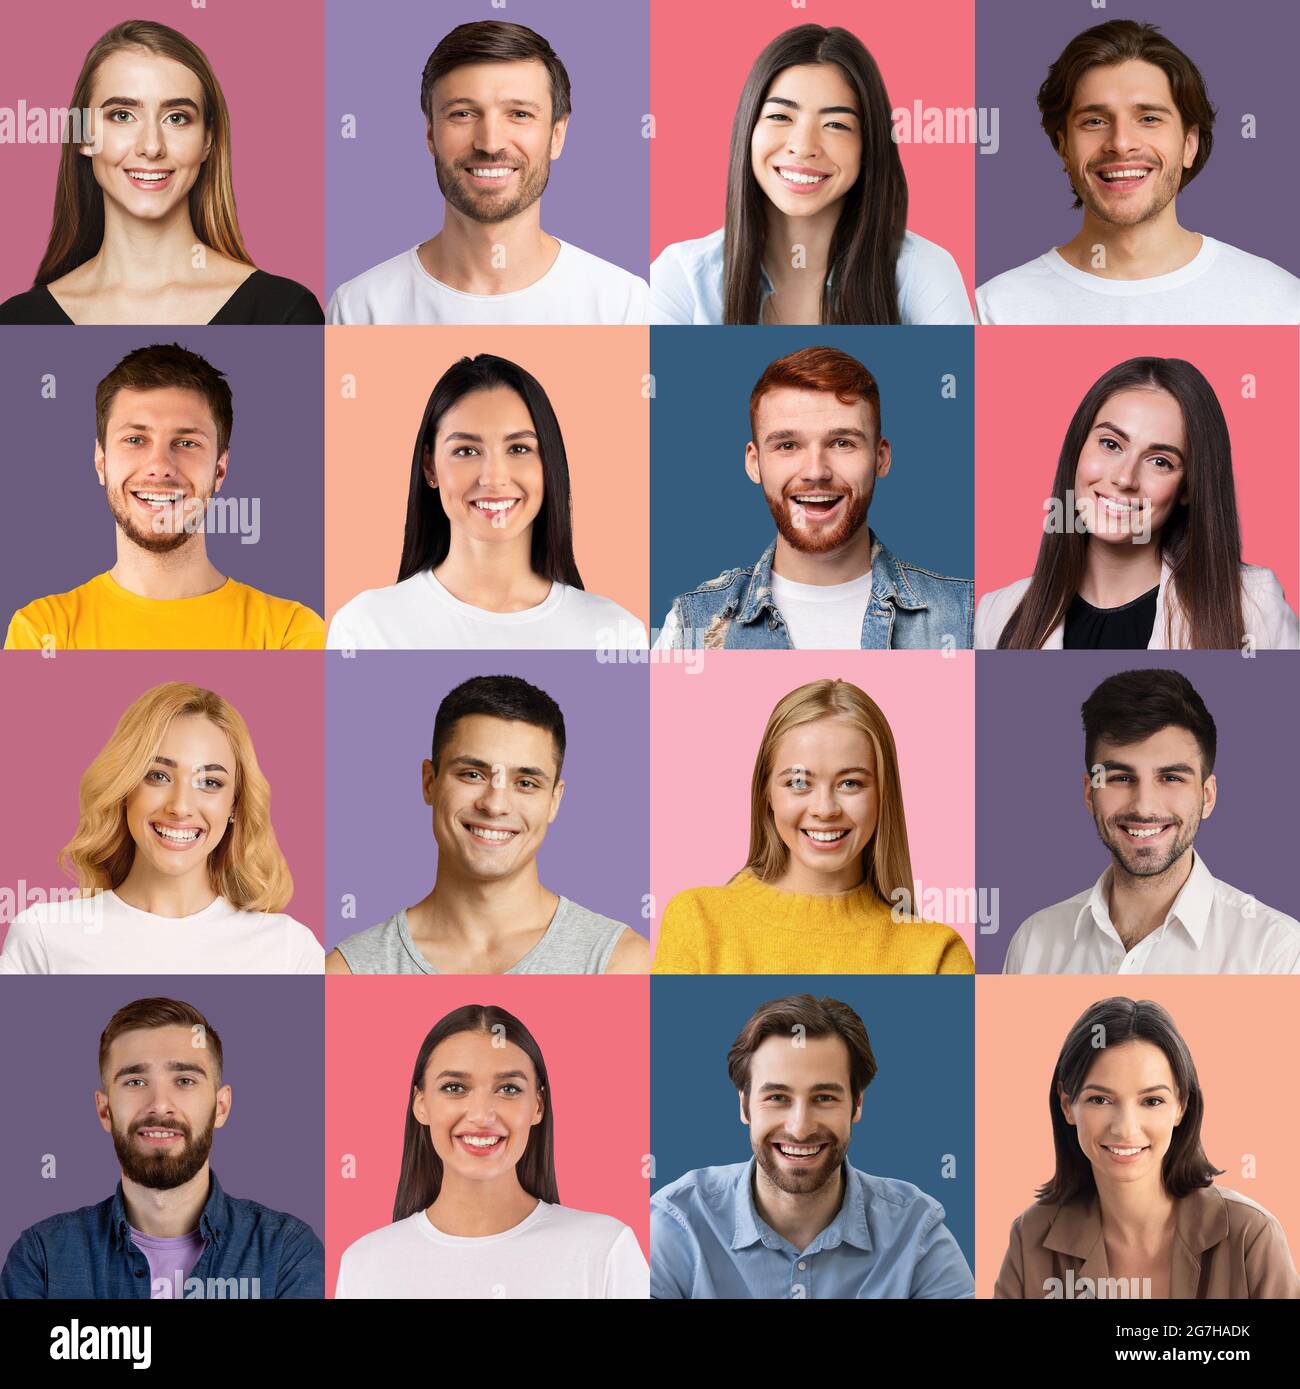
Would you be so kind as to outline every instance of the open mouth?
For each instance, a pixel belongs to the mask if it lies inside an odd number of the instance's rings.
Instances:
[[[463,171],[473,185],[485,188],[501,188],[507,186],[518,170],[513,166],[490,165],[464,167]]]
[[[150,190],[156,190],[168,186],[174,174],[174,170],[157,171],[139,170],[125,170],[126,174],[132,185],[138,188]]]
[[[1095,177],[1108,187],[1129,188],[1140,186],[1154,170],[1149,166],[1123,166],[1110,168],[1093,170]]]
[[[787,1163],[795,1165],[813,1165],[829,1145],[825,1143],[796,1145],[787,1143],[776,1142],[771,1145]]]
[[[776,173],[783,184],[794,192],[807,193],[816,190],[830,178],[830,174],[809,170],[777,166]]]
[[[804,516],[811,520],[825,520],[835,515],[844,498],[843,494],[810,492],[801,494],[792,494],[790,498],[791,504]]]
[[[480,843],[492,846],[504,845],[518,836],[519,831],[493,828],[484,826],[468,824],[464,827],[470,836]]]
[[[182,1139],[184,1135],[180,1130],[162,1128],[137,1129],[137,1135],[148,1144],[162,1146]]]
[[[815,849],[824,851],[836,849],[846,840],[850,833],[849,829],[819,830],[801,828],[800,833]]]
[[[1121,1163],[1128,1163],[1136,1160],[1149,1150],[1149,1145],[1124,1147],[1102,1144],[1103,1150],[1107,1152],[1113,1161]]]
[[[471,508],[498,524],[505,520],[517,506],[521,499],[517,498],[486,498],[473,500],[470,504]]]
[[[479,1134],[459,1134],[454,1136],[456,1143],[465,1151],[476,1157],[487,1156],[503,1147],[506,1141],[505,1135]]]
[[[1158,840],[1172,828],[1171,824],[1160,825],[1138,824],[1122,824],[1118,827],[1124,835],[1135,843],[1149,844]]]
[[[169,849],[183,851],[194,845],[203,837],[204,831],[198,827],[178,827],[150,821],[150,826],[156,838]]]
[[[133,498],[152,511],[161,511],[169,507],[174,507],[183,500],[183,494],[178,492],[172,492],[148,490],[132,490],[131,494]]]
[[[1120,521],[1138,516],[1145,510],[1145,504],[1141,499],[1130,502],[1123,502],[1103,494],[1094,494],[1099,513]]]

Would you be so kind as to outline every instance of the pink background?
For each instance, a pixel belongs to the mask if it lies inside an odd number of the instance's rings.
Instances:
[[[446,1013],[469,1002],[495,1004],[516,1015],[534,1036],[546,1061],[555,1107],[555,1165],[562,1205],[612,1215],[633,1228],[648,1259],[649,1185],[642,1163],[649,1151],[649,980],[644,976],[462,977],[326,977],[326,1225],[327,1289],[332,1297],[341,1254],[358,1237],[391,1222],[412,1069],[425,1034]],[[341,1176],[344,1154],[355,1157],[355,1178]]]
[[[709,235],[723,225],[730,129],[744,81],[758,54],[775,35],[804,23],[845,27],[863,41],[881,71],[892,109],[908,108],[919,98],[924,107],[969,107],[974,105],[974,6],[971,0],[930,0],[923,6],[866,5],[860,0],[817,0],[798,10],[785,0],[655,0],[651,7],[651,107],[657,122],[651,148],[651,259],[668,243]],[[951,252],[960,267],[969,295],[974,293],[974,203],[976,146],[906,143],[898,145],[909,187],[909,228]]]
[[[285,910],[322,939],[323,871],[323,652],[128,652],[72,652],[49,659],[36,652],[4,652],[0,657],[0,749],[9,810],[0,844],[0,885],[17,892],[20,879],[46,890],[76,884],[58,870],[57,855],[77,829],[80,777],[108,739],[126,707],[148,689],[164,681],[181,680],[212,689],[232,703],[248,724],[261,769],[270,783],[272,824],[294,878],[294,896]]]
[[[1300,595],[1300,550],[1298,544],[1297,338],[1294,327],[1110,326],[1016,327],[976,332],[976,597],[1031,574],[1042,534],[1044,498],[1049,497],[1060,450],[1072,414],[1095,380],[1114,365],[1135,356],[1179,357],[1194,363],[1214,388],[1228,423],[1245,562],[1273,569],[1294,608]],[[1256,399],[1242,399],[1242,376],[1254,374]]]
[[[258,268],[305,283],[324,303],[324,140],[335,135],[324,126],[324,10],[320,0],[217,0],[198,10],[187,0],[156,0],[142,7],[106,5],[100,0],[63,0],[56,6],[6,5],[4,41],[0,46],[0,100],[15,110],[21,98],[30,108],[65,108],[88,49],[113,25],[130,18],[147,18],[177,29],[206,53],[221,86],[230,112],[234,187],[243,241]],[[0,144],[0,173],[8,190],[0,242],[0,299],[30,288],[49,234],[60,146],[54,145]]]
[[[748,852],[751,783],[755,755],[772,708],[786,693],[816,678],[843,678],[859,686],[881,707],[893,730],[899,758],[913,872],[922,889],[974,887],[974,653],[914,651],[862,652],[783,651],[703,651],[703,670],[664,662],[651,667],[651,880],[658,916],[674,893],[692,887],[723,884],[743,866]],[[949,921],[956,928],[974,954],[974,926]],[[945,919],[926,908],[929,919]]]

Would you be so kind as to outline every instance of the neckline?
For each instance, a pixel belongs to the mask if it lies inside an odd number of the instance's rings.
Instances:
[[[108,889],[106,895],[112,897],[119,908],[125,912],[148,921],[174,925],[199,923],[218,913],[225,900],[219,893],[213,901],[197,912],[182,917],[172,917],[155,914],[133,906],[118,895],[115,889]]]
[[[542,602],[531,607],[509,612],[498,612],[478,607],[458,598],[442,585],[430,567],[422,571],[436,599],[450,607],[477,621],[505,625],[534,621],[551,614],[563,600],[565,585],[552,580],[550,589]]]
[[[396,918],[399,934],[404,946],[426,973],[451,977],[434,967],[414,940],[409,929],[407,910],[404,906],[398,912]],[[558,900],[556,908],[542,935],[532,947],[506,970],[500,972],[504,975],[515,973],[527,962],[541,951],[554,932],[568,900],[557,893]]]
[[[1101,607],[1090,603],[1079,593],[1075,593],[1075,601],[1091,612],[1103,615],[1118,614],[1130,609],[1137,605],[1158,596],[1160,586],[1158,582],[1148,590],[1126,603],[1112,607]]]
[[[104,581],[104,585],[114,598],[140,605],[195,603],[217,600],[220,596],[228,593],[235,582],[231,576],[224,576],[222,584],[207,593],[172,599],[152,598],[132,592],[117,582],[109,571],[105,571],[95,578]]]
[[[1220,243],[1206,234],[1201,233],[1201,245],[1196,254],[1185,264],[1164,274],[1131,279],[1119,279],[1101,276],[1079,269],[1068,261],[1054,245],[1043,256],[1044,263],[1054,272],[1073,283],[1097,293],[1121,296],[1131,296],[1157,292],[1176,287],[1197,278],[1208,269],[1216,257]]]
[[[419,1222],[419,1227],[423,1235],[437,1243],[441,1243],[465,1246],[478,1246],[515,1237],[541,1221],[550,1206],[539,1198],[531,1212],[515,1225],[494,1234],[477,1236],[457,1236],[441,1230],[429,1218],[427,1209],[418,1210],[412,1218]]]
[[[538,289],[557,271],[566,255],[567,243],[548,232],[557,242],[559,248],[550,266],[533,282],[515,290],[489,294],[479,294],[457,289],[434,276],[424,267],[419,255],[419,244],[413,247],[409,253],[418,274],[422,279],[444,293],[476,303],[487,303],[508,301]]]
[[[790,596],[807,601],[834,601],[866,591],[872,581],[872,571],[869,567],[865,573],[853,579],[829,585],[808,584],[786,578],[773,571],[771,576],[774,594],[779,588],[785,590]]]
[[[241,282],[222,304],[213,316],[202,325],[185,324],[167,325],[176,327],[195,326],[209,326],[213,324],[234,305],[236,300],[256,277],[265,273],[255,267],[250,274]],[[77,324],[67,313],[46,284],[40,287],[55,311],[68,326],[143,326],[145,325],[87,325]]]

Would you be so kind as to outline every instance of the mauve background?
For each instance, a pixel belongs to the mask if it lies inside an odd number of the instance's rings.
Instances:
[[[1096,10],[1084,1],[1047,4],[1040,0],[980,0],[976,8],[976,88],[978,105],[1000,107],[1000,151],[976,158],[976,282],[1033,259],[1077,234],[1082,218],[1060,163],[1039,123],[1036,96],[1052,62],[1075,34],[1113,18],[1155,23],[1200,69],[1216,114],[1213,151],[1206,165],[1177,199],[1179,223],[1299,272],[1300,252],[1294,232],[1300,212],[1300,185],[1282,172],[1294,159],[1295,56],[1300,43],[1300,6],[1267,0],[1140,0]],[[1240,122],[1246,113],[1256,117],[1256,138],[1242,139]]]
[[[999,972],[1014,931],[1031,914],[1091,887],[1111,860],[1083,803],[1084,747],[1080,706],[1096,686],[1112,673],[1143,668],[1176,669],[1185,675],[1201,695],[1217,727],[1218,747],[1215,770],[1219,799],[1211,818],[1204,822],[1194,843],[1212,874],[1281,912],[1300,916],[1293,855],[1282,847],[1290,826],[1289,795],[1300,774],[1300,749],[1292,735],[1300,676],[1293,653],[1263,652],[1248,660],[1235,652],[1140,651],[981,652],[977,654],[976,749],[977,881],[982,889],[999,888],[999,931],[977,937],[977,970]]]
[[[226,1193],[294,1214],[324,1234],[324,1177],[322,1161],[324,1092],[323,1071],[324,1005],[319,978],[141,976],[125,977],[0,978],[0,1051],[9,1061],[0,1071],[0,1106],[10,1118],[0,1153],[0,1248],[6,1253],[21,1231],[41,1219],[110,1198],[120,1175],[110,1135],[102,1131],[94,1107],[99,1036],[112,1014],[131,1000],[157,996],[176,998],[196,1006],[220,1036],[224,1055],[223,1079],[232,1086],[232,1105],[226,1125],[214,1134],[210,1163]],[[41,1177],[44,1155],[56,1158],[57,1176]]]
[[[432,812],[421,795],[421,763],[429,754],[436,711],[442,698],[460,682],[476,675],[514,674],[541,688],[559,704],[565,719],[567,746],[562,775],[567,785],[560,810],[538,853],[539,877],[548,889],[647,934],[640,908],[648,887],[648,665],[603,664],[593,652],[358,652],[352,657],[326,651],[327,808],[326,946],[378,923],[422,898],[434,886],[438,848],[431,831]],[[356,919],[341,917],[344,894],[356,897]]]

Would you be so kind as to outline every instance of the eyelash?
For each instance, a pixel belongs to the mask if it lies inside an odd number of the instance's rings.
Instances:
[[[810,789],[810,783],[806,781],[800,782],[791,779],[782,783],[785,788],[800,791]],[[862,780],[855,778],[845,778],[838,784],[842,786],[851,786],[861,789],[865,784]]]
[[[1108,452],[1122,452],[1122,447],[1117,440],[1102,436],[1098,441],[1099,447]],[[1156,456],[1147,461],[1155,463],[1162,463],[1166,471],[1176,471],[1176,466],[1175,462],[1162,456]],[[1104,447],[1108,445],[1114,445],[1114,449]]]
[[[173,111],[164,116],[164,121],[170,121],[172,116],[176,116],[181,119],[172,123],[178,126],[193,124],[193,117],[184,112]],[[113,119],[118,116],[125,116],[132,120],[136,119],[133,113],[121,108],[119,108],[109,113],[107,120],[113,123],[126,123]]]
[[[513,116],[519,116],[529,120],[535,119],[534,113],[518,109],[506,113]],[[448,119],[454,119],[458,116],[464,115],[472,117],[475,113],[467,110],[460,110],[449,113]]]
[[[177,1084],[183,1086],[183,1088],[193,1088],[198,1082],[192,1077],[182,1076],[177,1078]],[[124,1082],[125,1088],[132,1088],[146,1083],[141,1077],[133,1077]]]
[[[852,127],[844,123],[836,121],[827,122],[827,128],[831,128],[848,133],[852,133]],[[767,115],[765,119],[769,121],[790,121],[791,118],[785,113],[781,112],[774,112]]]
[[[1163,1106],[1166,1102],[1164,1098],[1159,1096],[1149,1096],[1144,1099],[1143,1103],[1149,1107]],[[1086,1103],[1091,1104],[1101,1105],[1110,1103],[1106,1096],[1094,1095],[1087,1098]]]
[[[765,1103],[781,1103],[787,1101],[789,1097],[784,1095],[770,1095],[765,1098]],[[831,1095],[817,1095],[812,1098],[832,1104],[836,1103],[839,1097]]]
[[[540,789],[540,783],[530,778],[522,778],[517,784],[521,789],[528,790],[535,790]],[[474,777],[483,778],[483,773],[473,770],[467,770],[462,773],[462,777],[467,780]]]
[[[196,789],[209,789],[213,791],[221,791],[226,783],[216,778],[201,778],[207,785],[194,788]],[[149,782],[151,777],[161,777],[164,783],[170,781],[169,775],[159,770],[155,769],[146,773],[144,781]],[[158,782],[150,783],[156,785],[163,784]]]
[[[175,444],[187,446],[187,451],[191,451],[200,447],[197,441],[189,439],[179,439],[174,441]],[[141,436],[128,436],[122,440],[122,444],[130,444],[137,441],[144,442]]]
[[[523,1088],[513,1083],[506,1083],[498,1088],[500,1092],[511,1092],[506,1098],[515,1098],[523,1093]],[[442,1093],[450,1094],[463,1092],[466,1088],[459,1082],[446,1082],[439,1088]]]
[[[796,442],[787,440],[782,442],[775,446],[775,451],[783,451],[800,447]],[[834,444],[842,444],[849,448],[856,447],[856,441],[846,438],[837,438],[829,441]]]
[[[1106,777],[1107,784],[1118,782],[1126,782],[1132,780],[1129,774],[1112,773]],[[1162,779],[1177,784],[1184,784],[1186,779],[1182,776],[1178,774],[1165,774]]]
[[[452,450],[451,457],[456,458],[472,454],[477,455],[480,451],[473,446],[463,445]],[[524,454],[530,454],[534,451],[528,444],[517,443],[509,446],[508,453],[518,449]]]

